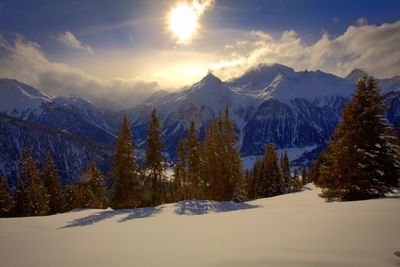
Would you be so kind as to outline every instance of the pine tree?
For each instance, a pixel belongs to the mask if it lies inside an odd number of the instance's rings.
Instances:
[[[319,181],[320,175],[321,177],[321,172],[320,172],[323,165],[327,165],[328,163],[327,158],[327,154],[326,150],[322,150],[324,151],[321,151],[316,160],[314,161],[312,167],[311,165],[310,178],[310,182],[313,182],[316,186],[320,186]]]
[[[245,182],[246,194],[248,199],[255,199],[255,182],[254,177],[250,171],[248,170],[246,170],[245,173]]]
[[[308,176],[306,168],[306,166],[303,166],[302,168],[301,177],[301,181],[302,185],[304,185],[308,183]]]
[[[108,207],[108,203],[107,192],[103,176],[97,168],[95,163],[91,162],[88,166],[86,172],[89,177],[89,181],[88,183],[93,196],[93,208],[100,209],[104,209]]]
[[[233,200],[234,190],[243,179],[243,173],[239,150],[236,146],[236,135],[235,135],[233,122],[229,118],[229,111],[226,107],[224,114],[220,114],[218,118],[211,124],[207,132],[206,138],[203,145],[202,154],[202,177],[208,179],[203,181],[207,186],[207,192],[206,197],[215,200]]]
[[[8,213],[12,208],[14,206],[14,202],[8,189],[7,180],[7,179],[0,171],[0,217],[2,217],[8,214]]]
[[[224,160],[222,161],[225,165],[226,170],[224,173],[227,177],[226,187],[224,185],[226,199],[232,199],[234,192],[235,188],[240,187],[242,192],[243,174],[243,169],[242,162],[240,156],[240,152],[236,144],[237,136],[234,130],[234,125],[233,121],[229,118],[229,109],[230,108],[226,107],[222,119],[222,130],[221,139],[223,145],[223,149],[221,152],[224,156]]]
[[[64,206],[63,210],[64,212],[69,211],[74,209],[79,208],[79,202],[78,189],[78,185],[69,184],[65,186],[64,191]]]
[[[299,178],[299,172],[297,167],[295,167],[293,171],[292,181],[291,184],[292,192],[296,192],[301,190],[302,188],[302,184]]]
[[[291,180],[290,167],[290,163],[287,152],[285,151],[283,155],[281,157],[280,164],[280,168],[282,177],[284,184],[284,193],[287,193],[291,191]]]
[[[20,178],[17,184],[17,193],[16,191],[17,206],[16,204],[18,214],[24,216],[34,216],[47,215],[49,211],[49,198],[46,192],[46,190],[40,177],[40,173],[39,172],[28,148],[24,148],[21,161],[19,163],[19,170]]]
[[[320,177],[318,183],[323,189],[321,194],[327,201],[338,200],[349,200],[364,199],[383,195],[391,190],[389,189],[396,185],[399,176],[398,147],[397,148],[398,141],[390,128],[385,122],[383,117],[385,108],[374,80],[370,79],[367,83],[365,78],[359,80],[356,91],[353,96],[352,100],[347,104],[342,113],[342,121],[337,127],[333,135],[333,139],[329,144],[326,163],[320,169]]]
[[[285,188],[283,179],[280,170],[278,166],[278,160],[274,145],[270,144],[266,147],[266,151],[263,159],[264,171],[262,175],[262,188],[263,196],[266,197],[273,196],[285,193]]]
[[[140,187],[138,173],[138,168],[135,161],[132,138],[127,117],[125,114],[122,124],[120,132],[116,142],[116,146],[113,165],[110,175],[113,179],[112,196],[111,207],[115,209],[123,209],[139,207],[141,203],[139,192]]]
[[[192,119],[188,133],[188,138],[187,145],[188,143],[187,173],[187,177],[190,184],[191,190],[190,199],[199,199],[205,187],[205,182],[201,178],[201,168],[200,163],[201,165],[200,154],[200,145],[197,139],[197,132],[195,123]]]
[[[158,121],[156,110],[154,109],[151,115],[148,131],[147,145],[145,162],[146,172],[151,184],[151,205],[158,205],[165,201],[163,194],[164,192],[163,186],[164,182],[164,173],[165,169],[162,155],[161,150],[161,130],[159,120]]]
[[[60,187],[59,176],[53,159],[49,151],[45,159],[43,171],[41,176],[48,195],[49,195],[49,214],[53,214],[58,213],[63,211],[63,203],[64,201],[62,191]]]
[[[186,143],[183,138],[179,142],[177,150],[178,161],[176,163],[174,167],[174,199],[175,201],[179,201],[185,199],[187,199],[188,195],[187,172],[187,166],[186,161],[187,163],[186,147]]]

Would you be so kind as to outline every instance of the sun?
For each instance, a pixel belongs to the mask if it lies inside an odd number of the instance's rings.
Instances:
[[[170,12],[168,17],[169,27],[172,32],[177,39],[179,43],[183,43],[184,44],[190,42],[193,35],[198,27],[198,18],[199,16],[195,9],[185,3],[182,3],[177,6]]]

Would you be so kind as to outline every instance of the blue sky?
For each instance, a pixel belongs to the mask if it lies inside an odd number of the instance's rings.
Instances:
[[[165,88],[176,88],[196,81],[210,69],[225,80],[241,74],[247,69],[259,64],[282,63],[299,70],[309,69],[313,70],[320,69],[343,77],[354,67],[363,68],[379,77],[399,75],[400,41],[400,1],[366,1],[356,0],[350,1],[284,0],[276,1],[246,0],[198,0],[201,5],[206,6],[197,19],[199,27],[187,43],[180,43],[168,27],[168,20],[171,10],[183,3],[194,7],[193,1],[125,0],[68,0],[0,0],[0,75],[12,77],[42,87],[56,86],[73,77],[79,81],[73,88],[89,84],[104,90],[116,84],[128,90],[138,83]],[[47,73],[53,73],[50,83]]]

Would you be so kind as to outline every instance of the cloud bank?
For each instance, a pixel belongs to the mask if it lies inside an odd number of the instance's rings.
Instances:
[[[224,59],[210,64],[208,68],[224,79],[232,78],[241,74],[251,67],[261,64],[267,64],[278,63],[287,65],[299,70],[307,69],[312,70],[318,69],[341,76],[345,76],[356,67],[364,69],[378,78],[389,77],[400,74],[400,21],[378,25],[367,25],[365,19],[359,19],[356,26],[349,26],[341,36],[331,37],[325,32],[317,42],[310,44],[305,44],[294,30],[285,31],[279,38],[274,38],[266,32],[260,31],[247,32],[244,38],[231,44],[227,44],[221,53],[225,54]]]
[[[43,53],[39,44],[26,40],[22,35],[17,35],[15,40],[11,43],[6,40],[1,34],[0,36],[0,56],[0,73],[0,77],[14,78],[43,90],[53,95],[61,96],[70,95],[74,95],[84,97],[90,100],[94,103],[101,104],[110,108],[128,108],[141,102],[148,94],[158,90],[158,82],[147,82],[133,79],[129,80],[117,79],[103,80],[88,74],[81,70],[63,63],[53,62],[48,59]]]
[[[56,35],[56,39],[63,44],[68,47],[84,51],[90,54],[93,54],[93,49],[88,45],[83,43],[77,39],[73,33],[69,31],[65,31],[64,33],[59,33],[61,34]]]

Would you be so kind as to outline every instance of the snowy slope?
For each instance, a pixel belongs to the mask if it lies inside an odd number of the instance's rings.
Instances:
[[[149,115],[152,109],[156,107],[163,129],[164,148],[173,158],[178,140],[187,135],[187,130],[190,120],[194,120],[200,131],[200,137],[204,136],[207,126],[227,105],[230,110],[230,116],[234,121],[238,138],[238,145],[243,156],[251,156],[263,154],[265,146],[269,143],[273,143],[280,149],[293,149],[312,146],[320,148],[326,144],[340,119],[341,111],[355,90],[355,83],[361,75],[366,75],[362,70],[356,69],[344,79],[334,75],[320,71],[295,71],[291,68],[280,64],[261,65],[251,69],[238,78],[224,82],[210,72],[200,81],[188,87],[176,92],[170,93],[161,92],[153,95],[142,104],[126,112],[130,119],[133,134],[139,146],[145,144]],[[391,92],[400,87],[399,76],[378,81],[378,86],[382,87],[384,92]],[[388,112],[389,123],[394,123],[400,115],[397,110],[396,95],[392,95],[390,101],[396,105],[390,105]]]
[[[0,79],[0,112],[28,121],[45,125],[52,128],[61,129],[77,135],[84,136],[99,141],[107,143],[111,143],[115,139],[114,130],[91,103],[81,98],[71,96],[69,97],[56,97],[50,96],[35,88],[15,80],[5,79]]]
[[[0,79],[0,111],[14,116],[21,117],[26,117],[29,113],[39,109],[42,104],[51,101],[52,97],[30,86],[12,79]]]
[[[400,208],[398,196],[390,198],[351,202],[327,203],[317,196],[318,190],[309,185],[306,191],[238,204],[227,202],[188,201],[151,208],[115,211],[111,210],[78,210],[63,214],[44,217],[16,218],[0,218],[0,255],[3,267],[18,266],[57,266],[61,267],[84,266],[88,267],[117,266],[283,266],[312,267],[399,266],[400,259],[392,253],[400,249],[399,244],[398,227],[400,223]]]
[[[9,186],[13,186],[16,184],[18,165],[24,147],[28,147],[31,151],[34,159],[44,163],[45,156],[47,152],[51,152],[60,175],[63,184],[71,183],[75,183],[79,180],[81,173],[90,161],[95,161],[100,169],[104,172],[109,171],[112,154],[112,147],[80,136],[71,135],[62,130],[54,129],[38,124],[33,123],[5,115],[0,113],[0,171],[8,177]]]

